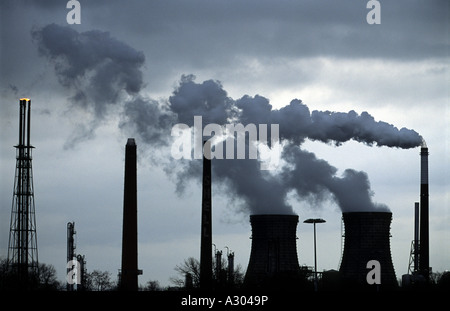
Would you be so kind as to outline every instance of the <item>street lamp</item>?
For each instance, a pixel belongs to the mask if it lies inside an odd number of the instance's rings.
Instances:
[[[314,226],[314,253],[315,271],[315,277],[314,281],[315,291],[317,291],[318,282],[317,277],[317,263],[316,244],[316,223],[323,223],[327,222],[323,219],[319,218],[313,219],[311,218],[306,220],[305,219],[304,223],[312,223]]]

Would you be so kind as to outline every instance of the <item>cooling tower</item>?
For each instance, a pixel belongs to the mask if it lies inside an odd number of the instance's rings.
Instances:
[[[296,231],[298,220],[298,215],[265,215],[251,215],[250,220],[252,231],[252,242],[250,258],[244,282],[244,286],[249,289],[256,289],[260,288],[269,289],[275,289],[292,288],[298,285],[300,276],[300,270],[298,262],[296,242]]]
[[[345,228],[345,233],[344,248],[341,262],[340,271],[347,285],[351,287],[354,286],[359,289],[368,288],[373,287],[377,289],[384,288],[393,288],[398,286],[391,256],[390,245],[390,225],[392,217],[392,213],[388,212],[344,212],[343,217]],[[369,285],[367,281],[367,275],[372,269],[367,267],[367,263],[372,260],[377,260],[380,264],[380,285],[373,284]]]

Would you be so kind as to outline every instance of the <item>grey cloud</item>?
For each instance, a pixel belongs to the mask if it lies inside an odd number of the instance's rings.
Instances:
[[[232,195],[244,202],[250,213],[293,213],[292,208],[286,201],[287,192],[294,189],[300,197],[308,197],[320,202],[330,193],[342,210],[354,209],[371,210],[381,207],[371,201],[372,193],[366,173],[347,169],[342,177],[335,177],[336,169],[323,160],[317,160],[314,155],[303,152],[299,148],[306,138],[327,143],[333,142],[337,145],[352,139],[370,145],[409,148],[421,145],[422,138],[413,130],[397,128],[385,122],[377,121],[365,111],[359,115],[354,111],[347,112],[312,111],[297,98],[281,109],[273,109],[268,99],[258,95],[253,97],[246,95],[237,100],[231,99],[219,81],[209,80],[196,84],[194,75],[183,75],[167,102],[152,100],[141,94],[144,83],[141,70],[145,60],[143,53],[112,37],[107,32],[91,31],[80,33],[70,28],[51,24],[33,32],[33,36],[42,55],[48,58],[54,65],[55,72],[61,84],[75,92],[71,99],[74,106],[91,111],[93,119],[88,123],[79,127],[72,138],[73,143],[94,136],[96,125],[105,118],[111,105],[122,109],[120,128],[135,131],[146,145],[156,147],[164,145],[170,140],[170,127],[179,122],[192,126],[195,116],[202,116],[204,125],[211,123],[222,125],[229,123],[279,124],[280,138],[284,146],[283,159],[287,161],[289,168],[275,175],[261,170],[257,160],[214,160],[213,171],[215,180],[226,186]],[[199,179],[201,172],[196,161],[187,161],[178,172],[172,168],[171,160],[166,171],[178,175],[177,189],[182,189],[192,178]],[[128,98],[120,97],[124,93],[129,94]]]
[[[121,14],[123,3],[108,1],[108,9],[120,22],[116,25],[125,26],[139,36],[143,36],[157,43],[150,48],[158,57],[166,55],[172,60],[182,52],[183,56],[175,59],[182,62],[189,59],[199,65],[212,65],[217,60],[232,62],[235,55],[245,55],[275,57],[289,57],[336,56],[346,58],[373,58],[420,59],[446,56],[449,41],[444,32],[448,26],[448,2],[440,0],[430,1],[399,1],[382,3],[382,16],[381,25],[371,26],[366,23],[366,16],[369,11],[366,7],[366,2],[348,0],[320,2],[316,1],[225,1],[193,1],[171,1],[142,3],[130,7],[128,15]]]

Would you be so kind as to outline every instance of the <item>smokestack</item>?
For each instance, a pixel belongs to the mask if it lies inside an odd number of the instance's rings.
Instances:
[[[300,270],[298,262],[296,243],[296,231],[298,220],[298,215],[282,215],[265,214],[261,215],[251,215],[250,220],[252,231],[252,245],[249,263],[244,281],[244,286],[249,289],[274,289],[291,288],[299,285],[299,278]]]
[[[392,213],[388,212],[344,212],[343,217],[345,228],[345,240],[343,253],[340,267],[340,271],[348,286],[354,286],[358,288],[364,288],[364,286],[374,286],[367,283],[367,276],[370,271],[367,267],[367,263],[372,260],[377,260],[380,264],[380,288],[390,288],[398,286],[391,256],[390,245],[390,225],[392,217]]]
[[[428,173],[428,149],[425,144],[421,149],[420,155],[421,157],[421,175],[420,198],[420,232],[419,255],[419,269],[420,273],[424,276],[427,281],[429,280],[429,275],[430,271],[429,266],[429,196]]]
[[[201,230],[200,278],[200,288],[206,290],[211,289],[212,283],[212,210],[211,187],[211,155],[210,157],[211,149],[211,143],[208,141],[203,143],[204,150],[203,153],[203,170],[202,193],[202,207]],[[208,153],[208,158],[205,153]]]
[[[130,291],[137,291],[138,287],[138,275],[143,273],[138,268],[138,254],[137,231],[137,183],[136,144],[134,138],[129,138],[126,145],[125,158],[124,191],[123,214],[122,259],[120,287],[121,290]]]
[[[228,277],[228,283],[231,285],[233,285],[234,281],[234,252],[229,252],[227,256],[228,260],[228,273],[227,271]]]
[[[413,271],[415,272],[419,271],[419,235],[420,229],[419,229],[420,209],[420,204],[419,202],[415,202],[415,207],[414,228],[414,267]]]

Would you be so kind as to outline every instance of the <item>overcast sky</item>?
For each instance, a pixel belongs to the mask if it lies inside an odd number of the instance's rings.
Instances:
[[[1,121],[0,142],[0,256],[6,258],[7,252],[15,163],[15,149],[18,139],[18,101],[22,96],[32,99],[32,126],[33,162],[39,261],[54,265],[62,282],[65,276],[67,222],[74,221],[77,234],[77,253],[86,255],[88,270],[109,270],[115,277],[120,266],[123,193],[124,148],[128,137],[135,137],[138,148],[139,267],[145,271],[138,281],[158,280],[162,285],[170,285],[169,278],[175,275],[174,267],[190,256],[199,258],[201,193],[197,159],[187,163],[170,161],[170,129],[174,115],[180,120],[189,107],[184,95],[210,91],[219,99],[214,115],[219,117],[223,103],[234,109],[244,107],[247,102],[269,108],[281,125],[290,122],[288,108],[322,112],[329,111],[331,116],[369,113],[377,126],[381,120],[395,129],[404,129],[423,137],[429,147],[430,213],[430,264],[435,272],[450,269],[450,169],[449,50],[450,8],[447,0],[381,2],[381,25],[368,25],[366,1],[255,1],[251,0],[207,1],[81,1],[81,25],[67,25],[66,1],[1,1],[0,8],[0,117]],[[302,223],[306,218],[321,217],[328,222],[318,226],[318,269],[338,269],[341,252],[341,208],[334,188],[302,195],[287,169],[254,181],[249,179],[233,185],[218,164],[213,190],[213,242],[220,249],[228,247],[235,252],[235,262],[245,269],[250,255],[251,233],[248,217],[255,202],[244,189],[270,185],[269,181],[277,181],[271,201],[288,206],[300,217],[297,233],[299,264],[313,265],[312,227]],[[413,231],[414,202],[419,201],[420,148],[379,146],[380,138],[370,145],[355,139],[325,143],[308,132],[289,155],[313,155],[331,170],[333,180],[344,179],[346,169],[365,174],[372,204],[387,206],[393,214],[391,248],[397,278],[406,273]],[[271,177],[291,176],[281,182]]]

